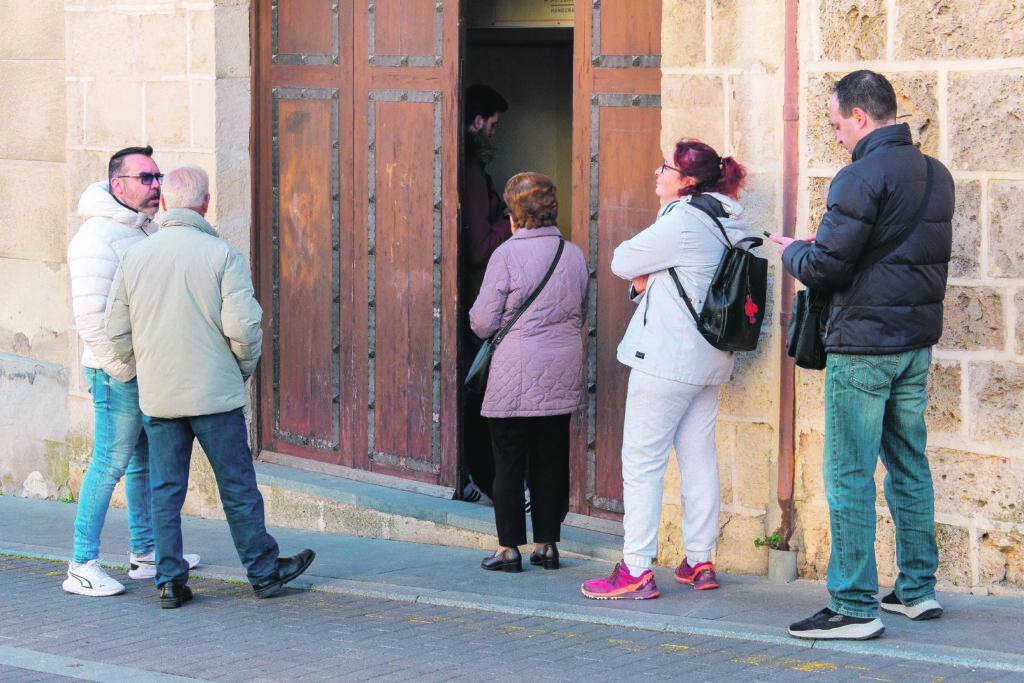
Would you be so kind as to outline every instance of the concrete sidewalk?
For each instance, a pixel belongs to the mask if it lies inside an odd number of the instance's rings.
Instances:
[[[880,639],[869,641],[798,641],[787,636],[786,626],[823,608],[828,600],[823,582],[805,581],[779,586],[759,577],[720,575],[721,589],[701,592],[674,583],[671,568],[654,569],[661,597],[644,601],[594,601],[583,598],[578,587],[584,580],[608,575],[613,565],[603,562],[563,558],[561,570],[549,571],[525,565],[522,574],[491,573],[478,568],[484,551],[362,538],[280,528],[272,529],[285,556],[310,546],[318,553],[312,568],[290,586],[342,594],[645,629],[671,633],[706,635],[864,654],[1024,673],[1024,599],[944,593],[938,596],[946,611],[941,619],[916,623],[897,615],[882,614],[887,630]],[[70,557],[76,504],[0,496],[0,554],[67,561]],[[238,561],[225,522],[189,517],[182,518],[186,551],[202,554],[202,564],[191,573],[205,578],[244,581],[244,573]],[[101,563],[126,570],[128,540],[127,515],[123,509],[110,509],[104,530]],[[139,582],[132,582],[128,590],[143,590]],[[54,579],[53,590],[60,591],[60,580]],[[48,597],[39,595],[41,607]],[[471,505],[452,501],[453,506]]]

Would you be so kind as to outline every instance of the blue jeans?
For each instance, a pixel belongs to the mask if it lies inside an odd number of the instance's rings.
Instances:
[[[934,526],[934,496],[928,460],[925,451],[927,436],[925,420],[927,378],[931,355],[928,348],[887,355],[828,355],[825,386],[826,431],[823,468],[825,490],[830,512],[832,544],[826,585],[831,596],[829,608],[847,616],[874,618],[877,612],[878,581],[874,550],[876,489],[873,477],[879,455],[887,472],[884,481],[885,497],[895,525],[898,574],[894,590],[903,604],[912,605],[933,598],[938,557]]]
[[[223,413],[168,419],[143,416],[144,427],[149,439],[153,496],[153,518],[156,543],[156,586],[169,582],[187,584],[189,567],[182,557],[181,511],[186,496],[193,441],[198,440],[210,463],[215,476],[225,514],[237,553],[251,583],[261,583],[277,571],[278,545],[265,529],[263,499],[258,489],[242,408]]]
[[[81,485],[75,525],[73,560],[79,564],[98,559],[101,533],[113,491],[122,476],[125,480],[125,492],[129,523],[131,552],[144,555],[154,549],[154,539],[151,521],[151,504],[147,437],[143,431],[136,379],[123,383],[112,378],[100,369],[85,368],[85,378],[93,400],[95,421],[93,453]]]

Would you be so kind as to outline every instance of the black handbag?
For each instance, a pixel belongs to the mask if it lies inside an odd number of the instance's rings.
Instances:
[[[787,343],[787,354],[794,359],[796,365],[804,369],[820,370],[825,368],[827,358],[820,330],[822,315],[831,295],[815,290],[805,289],[796,293],[788,328]]]
[[[674,268],[668,269],[681,297],[689,310],[702,336],[716,349],[733,352],[750,351],[756,348],[762,326],[767,293],[767,260],[754,255],[748,250],[762,246],[763,240],[757,237],[746,237],[733,244],[718,218],[706,208],[692,201],[690,205],[706,213],[715,223],[721,232],[726,248],[709,286],[701,312],[697,313],[685,291]]]
[[[532,303],[549,280],[559,260],[564,248],[564,239],[560,237],[558,247],[552,263],[542,281],[507,324],[496,334],[492,338],[485,340],[474,359],[466,376],[464,384],[467,389],[481,394],[485,393],[491,360],[495,350],[504,337],[519,318]]]
[[[822,318],[831,298],[831,294],[808,289],[796,293],[788,327],[787,344],[787,354],[794,359],[796,366],[806,369],[819,370],[826,368],[827,357],[821,332]],[[907,229],[894,240],[864,256],[858,266],[858,270],[865,270],[877,263],[894,251],[907,240],[917,227],[929,202],[933,184],[933,167],[930,160],[925,156],[927,168],[926,186],[923,200],[913,221]]]

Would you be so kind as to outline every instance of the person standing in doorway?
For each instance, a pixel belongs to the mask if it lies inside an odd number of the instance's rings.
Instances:
[[[813,239],[798,240],[776,235],[785,269],[806,286],[831,294],[821,331],[827,356],[825,383],[825,435],[823,476],[831,523],[831,551],[826,580],[831,599],[825,609],[789,627],[789,635],[806,639],[869,639],[881,635],[885,627],[877,615],[878,608],[917,620],[937,618],[943,611],[934,594],[938,557],[934,526],[934,495],[926,447],[927,380],[932,347],[941,337],[948,264],[951,255],[954,182],[947,168],[915,147],[908,124],[896,122],[897,104],[894,88],[883,75],[864,70],[850,73],[835,84],[829,103],[829,116],[839,144],[852,154],[852,162],[837,173],[829,189],[826,211]],[[886,469],[883,491],[895,525],[898,574],[893,591],[879,601],[875,552],[876,502],[875,470],[879,456]],[[877,260],[868,257],[889,250]]]
[[[485,168],[495,156],[494,136],[499,123],[500,114],[508,111],[508,103],[497,91],[487,85],[477,84],[468,87],[465,96],[465,160],[464,173],[462,249],[464,255],[464,268],[462,297],[465,312],[460,328],[464,368],[459,376],[464,376],[483,342],[469,326],[468,312],[478,297],[489,260],[494,251],[513,234],[504,201]],[[465,501],[480,502],[483,496],[492,497],[495,471],[491,441],[487,420],[480,415],[484,395],[466,390],[464,397],[463,426],[466,478],[462,496]]]
[[[70,593],[94,597],[122,594],[125,586],[105,573],[99,563],[100,538],[112,494],[119,480],[123,477],[130,533],[129,578],[146,579],[155,577],[154,539],[151,518],[148,443],[142,426],[135,363],[119,361],[104,331],[103,317],[111,282],[122,255],[131,246],[156,232],[159,226],[153,219],[159,205],[162,175],[152,156],[152,146],[123,148],[112,155],[108,164],[108,180],[94,183],[84,191],[77,209],[86,220],[70,242],[67,254],[76,331],[83,344],[82,363],[94,410],[94,449],[80,488],[75,526],[74,550],[62,588]],[[198,555],[185,555],[191,567],[200,561]]]
[[[198,440],[213,470],[234,545],[257,597],[267,598],[308,569],[316,554],[307,548],[292,558],[280,559],[278,544],[265,528],[264,505],[257,484],[243,410],[246,403],[245,383],[260,359],[262,310],[255,299],[249,268],[242,254],[223,241],[205,218],[210,202],[208,175],[198,166],[184,165],[167,173],[161,198],[164,211],[162,231],[126,252],[115,275],[106,309],[105,328],[118,358],[125,363],[137,361],[140,405],[150,446],[154,528],[157,561],[155,582],[160,591],[160,608],[177,608],[194,597],[187,584],[189,566],[182,556],[181,511],[187,492],[193,441]]]

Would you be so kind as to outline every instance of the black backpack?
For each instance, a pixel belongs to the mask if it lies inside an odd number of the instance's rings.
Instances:
[[[762,246],[763,240],[758,237],[747,237],[731,243],[723,226],[711,210],[692,199],[689,205],[704,212],[714,221],[721,233],[727,247],[713,277],[700,314],[696,312],[673,267],[668,269],[680,295],[693,317],[700,333],[716,349],[733,352],[755,350],[764,316],[767,286],[767,260],[754,255],[747,250]]]

